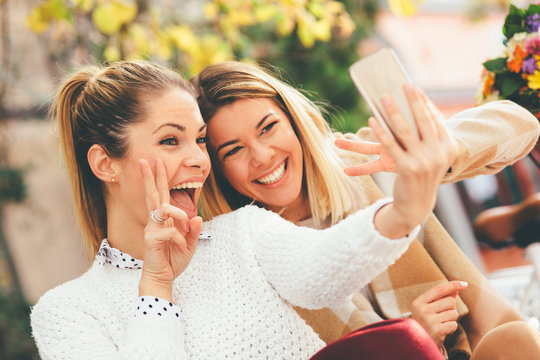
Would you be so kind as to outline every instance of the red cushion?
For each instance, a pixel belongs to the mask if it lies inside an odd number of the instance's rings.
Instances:
[[[418,360],[426,359],[435,360],[444,360],[444,356],[423,328],[415,321],[411,319],[395,319],[374,323],[356,330],[341,338],[329,344],[313,356],[310,360],[361,360],[371,359],[382,360],[407,360],[405,359]]]

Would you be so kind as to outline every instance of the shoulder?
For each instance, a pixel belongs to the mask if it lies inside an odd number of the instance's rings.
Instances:
[[[94,293],[93,288],[99,283],[95,273],[95,265],[78,278],[68,281],[49,290],[41,296],[36,305],[32,307],[32,318],[39,317],[48,312],[53,312],[59,308],[65,310],[86,302],[81,300],[90,301]]]
[[[275,223],[287,223],[287,221],[283,219],[276,213],[254,205],[248,205],[231,212],[217,216],[203,224],[203,231],[215,234],[222,238],[227,236],[240,234],[248,232],[252,229],[267,224],[268,222]]]

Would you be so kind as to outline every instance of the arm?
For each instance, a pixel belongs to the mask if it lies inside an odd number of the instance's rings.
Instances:
[[[100,321],[94,316],[83,309],[70,306],[65,297],[53,296],[46,294],[32,310],[31,319],[33,336],[42,359],[81,359],[96,360],[123,359],[127,360],[146,359],[164,360],[169,359],[187,359],[184,349],[183,335],[184,331],[181,321],[175,318],[155,317],[132,317],[127,321],[125,331],[125,341],[119,344],[115,343]],[[74,299],[70,300],[75,303]]]
[[[411,236],[397,239],[387,239],[374,228],[373,219],[378,209],[390,201],[386,199],[353,214],[332,227],[324,230],[317,230],[305,227],[299,227],[283,219],[275,213],[251,206],[238,210],[238,219],[248,219],[249,233],[258,262],[269,281],[283,298],[295,305],[307,308],[320,308],[342,303],[348,296],[364,286],[398,258],[407,248],[418,230],[414,230]]]
[[[537,142],[540,128],[538,120],[528,111],[522,107],[510,101],[496,101],[463,111],[444,121],[452,137],[458,144],[458,154],[443,182],[454,182],[482,174],[494,174],[528,154]],[[355,141],[376,141],[370,128],[362,128],[355,134],[342,134],[336,133],[336,138],[343,138]],[[381,154],[386,161],[386,165],[378,167],[375,171],[394,171],[393,166],[386,156]],[[374,145],[363,148],[369,152]],[[380,152],[377,147],[374,152]]]
[[[445,177],[445,182],[454,182],[482,174],[494,174],[528,154],[537,142],[540,128],[538,119],[524,108],[510,101],[497,101],[463,111],[448,119],[446,123],[452,135],[457,141],[459,145],[459,154],[452,167],[452,171]]]

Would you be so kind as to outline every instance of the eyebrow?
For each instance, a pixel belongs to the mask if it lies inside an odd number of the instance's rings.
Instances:
[[[180,131],[184,132],[186,129],[183,125],[181,125],[174,123],[166,123],[161,125],[151,133],[154,134],[159,130],[164,127],[169,126],[177,129]],[[201,132],[208,126],[205,124],[200,127],[199,132]]]
[[[222,144],[217,148],[216,153],[219,153],[220,150],[225,147],[239,142],[239,140],[237,139],[233,139]],[[275,114],[272,110],[271,112],[267,114],[259,121],[255,127],[256,130],[259,129],[268,117]]]

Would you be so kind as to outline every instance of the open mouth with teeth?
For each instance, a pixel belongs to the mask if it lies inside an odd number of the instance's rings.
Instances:
[[[288,163],[288,159],[285,159],[272,173],[263,177],[254,180],[255,183],[263,185],[268,185],[276,183],[280,180],[282,179],[286,172]]]
[[[197,215],[197,199],[198,189],[202,188],[203,182],[187,182],[180,184],[176,185],[170,189],[170,193],[172,205],[180,208],[187,213],[188,218],[191,218]]]

